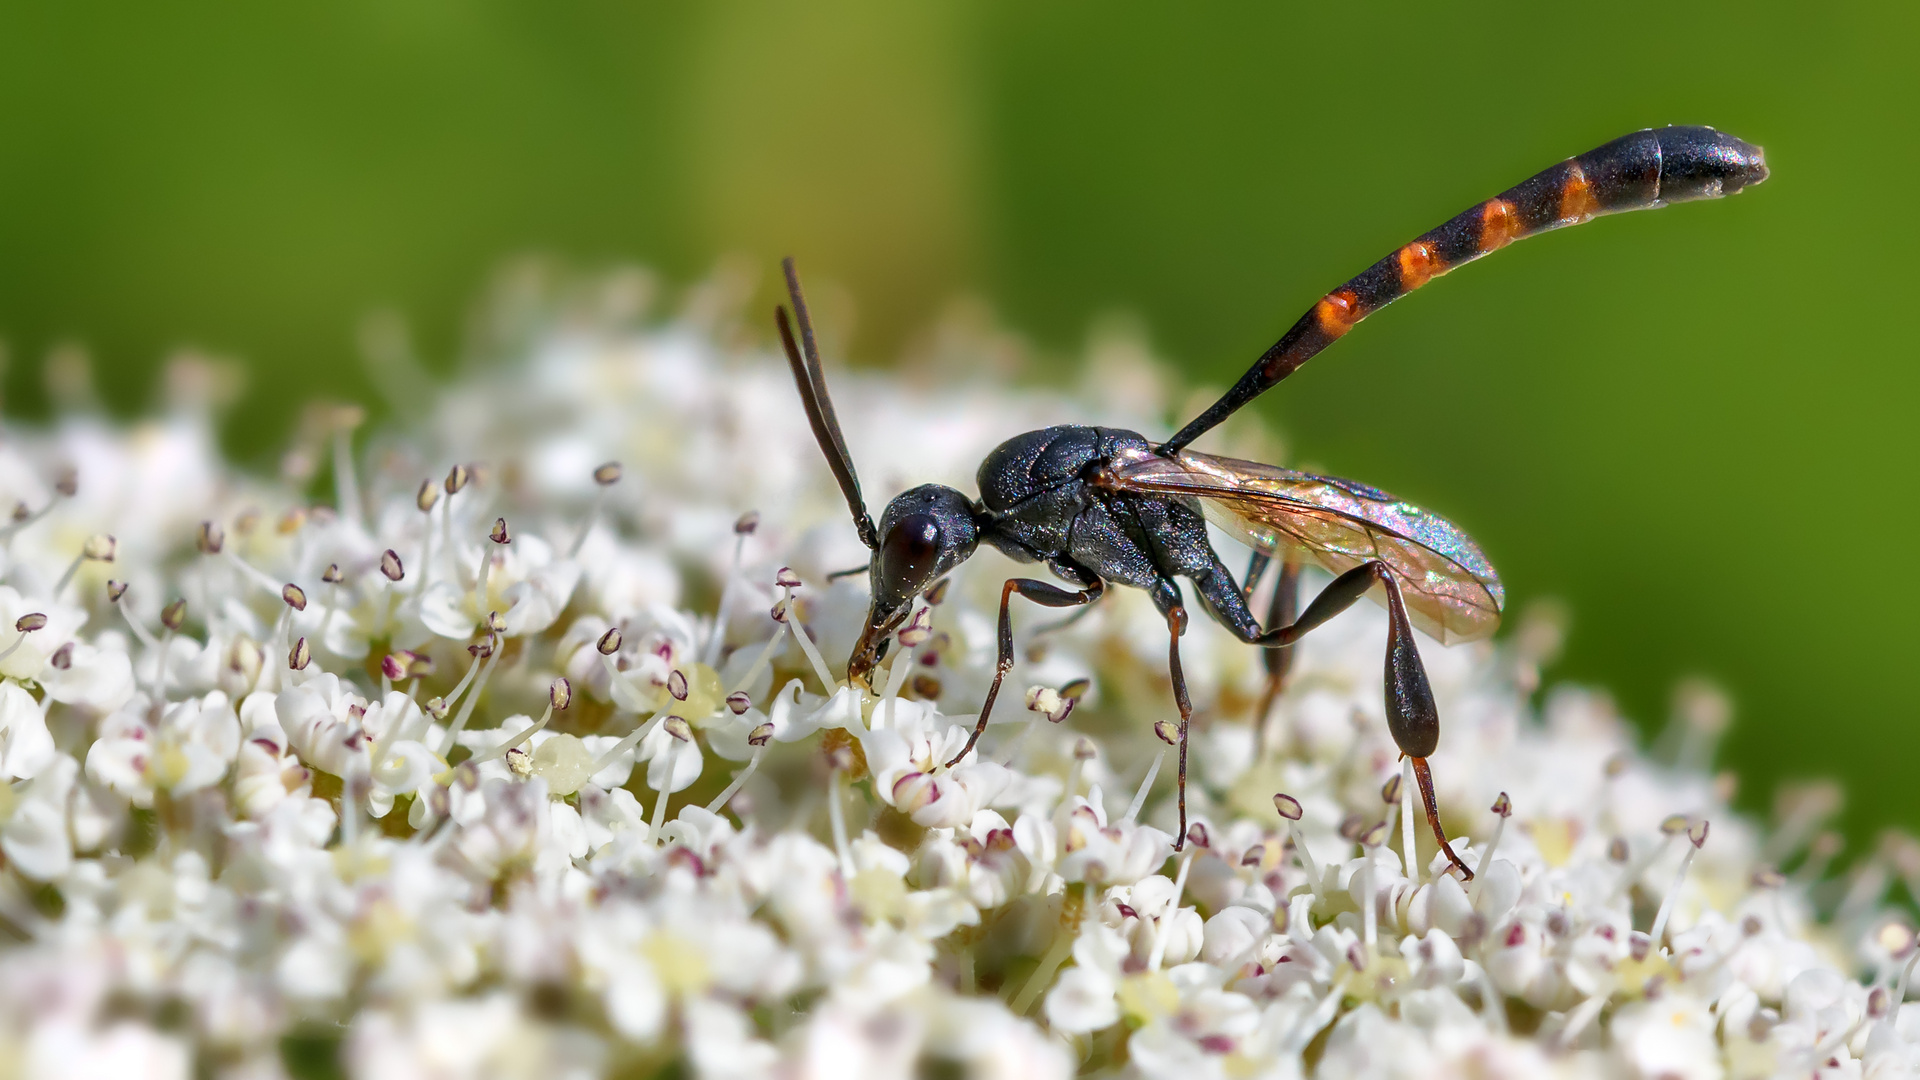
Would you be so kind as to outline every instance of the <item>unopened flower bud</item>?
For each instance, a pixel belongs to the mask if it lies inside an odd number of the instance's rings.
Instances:
[[[763,722],[752,730],[748,737],[748,744],[755,747],[763,747],[772,739],[774,732],[774,725],[770,722]]]
[[[678,740],[685,742],[692,741],[692,729],[686,720],[678,716],[670,716],[663,722],[663,727],[669,735]]]
[[[572,694],[569,680],[562,677],[555,680],[550,687],[549,700],[552,707],[557,711],[565,711],[570,707]]]
[[[670,673],[666,684],[668,691],[676,700],[685,701],[688,696],[689,688],[688,681],[684,673],[678,669],[674,669]]]
[[[458,493],[469,483],[472,477],[472,471],[465,465],[456,464],[450,470],[445,479],[443,484],[445,492],[450,496]]]
[[[204,554],[219,554],[224,546],[224,534],[218,525],[210,521],[203,521],[200,526],[196,542],[197,549]]]
[[[82,549],[83,558],[94,561],[109,562],[114,561],[117,545],[116,539],[110,534],[97,534],[88,538]]]
[[[340,568],[337,563],[330,563],[323,572],[322,577],[323,582],[330,584],[337,584],[343,581],[344,577]]]
[[[406,676],[407,666],[401,657],[390,653],[383,657],[381,663],[382,674],[389,680],[400,680]]]
[[[177,631],[184,623],[187,607],[185,599],[177,599],[163,608],[160,615],[161,622],[165,628],[171,631]]]
[[[489,534],[489,539],[497,545],[506,545],[511,543],[507,522],[502,517],[497,519]]]
[[[1500,792],[1491,807],[1491,812],[1502,818],[1510,817],[1512,812],[1510,797],[1504,792]]]
[[[911,814],[925,808],[938,800],[941,796],[939,786],[931,776],[923,772],[910,772],[897,779],[893,785],[891,795],[893,804],[901,813]]]
[[[776,574],[776,586],[789,590],[800,587],[802,582],[790,567],[782,566]]]
[[[439,500],[440,494],[438,487],[432,480],[428,479],[422,481],[416,495],[416,506],[423,513],[431,512]]]
[[[622,637],[618,627],[608,629],[597,641],[597,650],[604,655],[611,655],[619,651],[622,643]]]
[[[288,665],[291,670],[303,670],[310,664],[310,652],[307,639],[301,636],[290,649]]]
[[[744,715],[752,706],[751,698],[744,692],[735,692],[728,695],[725,701],[727,707],[735,716]]]
[[[597,467],[593,473],[593,478],[596,484],[604,487],[616,484],[622,479],[622,467],[618,461],[609,461]]]
[[[903,647],[911,649],[917,647],[927,641],[932,634],[928,608],[921,608],[915,614],[909,624],[898,632],[898,640]]]
[[[450,710],[449,705],[443,697],[436,696],[431,698],[425,703],[424,709],[434,721],[443,720]]]
[[[1400,800],[1401,788],[1403,776],[1397,772],[1384,784],[1381,790],[1381,797],[1384,803],[1390,805],[1396,803]]]
[[[1889,920],[1881,925],[1875,933],[1874,937],[1879,947],[1889,954],[1895,956],[1903,955],[1911,948],[1915,940],[1914,931],[1898,920]]]
[[[1164,742],[1169,745],[1177,745],[1179,740],[1178,729],[1173,722],[1166,720],[1162,720],[1154,722],[1153,729],[1156,735]]]
[[[69,467],[62,470],[55,480],[54,487],[57,493],[61,496],[70,498],[76,496],[78,489],[78,473],[76,469]]]
[[[283,587],[281,595],[284,602],[295,611],[304,611],[307,604],[307,599],[304,591],[295,584],[289,583]]]
[[[1049,713],[1059,709],[1062,699],[1057,691],[1049,687],[1035,685],[1027,690],[1024,706],[1030,711],[1042,713]]]
[[[1300,821],[1303,816],[1303,808],[1296,798],[1284,793],[1276,793],[1273,797],[1275,807],[1280,816],[1289,821]]]
[[[404,568],[400,557],[393,549],[387,549],[381,556],[379,564],[382,574],[391,581],[398,582],[404,578]]]
[[[116,603],[124,594],[127,588],[127,583],[109,580],[106,587],[109,603]]]
[[[23,634],[37,631],[44,628],[49,621],[45,614],[36,612],[23,615],[17,619],[14,625],[17,632]]]

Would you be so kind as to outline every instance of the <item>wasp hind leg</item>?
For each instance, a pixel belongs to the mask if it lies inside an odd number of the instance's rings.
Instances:
[[[1430,828],[1440,849],[1468,881],[1474,875],[1452,849],[1441,825],[1427,760],[1437,746],[1439,729],[1438,714],[1431,687],[1417,650],[1400,588],[1386,564],[1375,560],[1345,572],[1322,590],[1298,617],[1287,625],[1268,628],[1253,639],[1253,643],[1275,650],[1291,646],[1305,634],[1350,607],[1378,585],[1386,591],[1389,627],[1384,673],[1384,693],[1389,731],[1399,749],[1411,760]]]

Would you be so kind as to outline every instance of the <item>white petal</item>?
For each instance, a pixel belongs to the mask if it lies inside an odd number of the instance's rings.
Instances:
[[[1114,983],[1105,973],[1081,967],[1072,967],[1063,972],[1047,995],[1044,1008],[1048,1023],[1057,1030],[1074,1033],[1085,1033],[1103,1029],[1118,1021],[1119,1015]]]
[[[463,641],[472,635],[476,620],[466,607],[465,601],[467,593],[448,580],[434,581],[418,599],[417,616],[424,627],[437,636],[452,640]]]
[[[0,776],[11,778],[32,778],[53,758],[56,752],[52,736],[48,729],[40,706],[22,686],[10,681],[0,687],[0,730],[4,731],[4,749],[0,751]]]

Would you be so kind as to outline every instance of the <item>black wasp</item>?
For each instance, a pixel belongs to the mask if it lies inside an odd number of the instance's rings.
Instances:
[[[971,737],[949,768],[973,750],[1014,660],[1009,604],[1014,595],[1055,608],[1092,604],[1111,583],[1146,589],[1167,620],[1172,691],[1179,711],[1179,848],[1186,836],[1187,733],[1192,711],[1178,653],[1189,615],[1176,579],[1185,577],[1213,617],[1244,641],[1267,649],[1268,702],[1286,673],[1289,646],[1366,595],[1385,605],[1389,615],[1384,695],[1390,733],[1413,767],[1435,841],[1466,878],[1473,876],[1451,848],[1441,827],[1426,759],[1439,742],[1438,712],[1412,634],[1414,624],[1445,643],[1485,638],[1497,628],[1505,593],[1490,563],[1464,531],[1436,515],[1364,484],[1185,450],[1193,441],[1277,383],[1372,312],[1451,269],[1527,236],[1606,214],[1729,195],[1768,177],[1763,150],[1704,126],[1637,131],[1543,171],[1396,250],[1315,303],[1220,400],[1159,446],[1134,431],[1066,424],[1016,436],[990,452],[978,471],[979,501],[940,484],[916,487],[889,502],[876,528],[868,513],[827,392],[804,297],[791,259],[783,265],[800,332],[798,345],[784,307],[775,316],[812,429],[848,502],[860,538],[870,550],[871,610],[849,663],[849,678],[867,682],[888,638],[920,595],[986,543],[1019,562],[1042,562],[1072,589],[1023,577],[1006,581],[998,611],[998,667]],[[1256,553],[1243,589],[1211,546],[1205,526],[1209,520],[1250,545]],[[1264,628],[1247,605],[1252,587],[1274,557],[1283,566]],[[1298,569],[1310,560],[1336,577],[1296,616]]]

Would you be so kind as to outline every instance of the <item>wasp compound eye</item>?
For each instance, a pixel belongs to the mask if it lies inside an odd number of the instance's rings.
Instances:
[[[914,514],[901,519],[884,537],[881,553],[882,573],[892,581],[917,581],[928,576],[940,553],[941,529],[938,520],[930,514]]]

